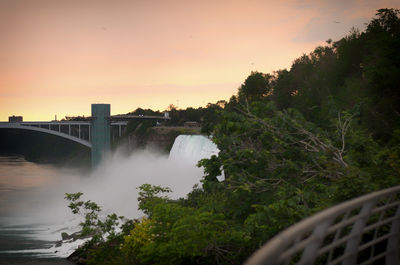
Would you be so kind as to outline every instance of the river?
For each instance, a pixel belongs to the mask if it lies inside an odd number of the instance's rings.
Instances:
[[[55,255],[47,255],[34,250],[43,249],[48,249],[53,245],[56,238],[47,238],[44,236],[48,230],[47,224],[40,219],[40,211],[45,211],[50,204],[46,201],[46,197],[41,195],[45,190],[50,197],[51,195],[51,189],[61,176],[78,176],[77,172],[71,169],[59,169],[50,165],[40,165],[26,161],[22,156],[0,156],[0,264],[23,264],[27,262],[30,264],[70,264]]]
[[[18,156],[0,156],[0,264],[25,264],[28,260],[30,264],[45,264],[45,262],[62,262],[56,258],[68,257],[80,242],[64,243],[60,246],[55,246],[55,242],[61,241],[61,232],[71,233],[79,230],[79,217],[73,215],[68,208],[64,196],[66,192],[84,192],[84,199],[95,201],[102,206],[104,215],[113,212],[128,218],[137,218],[143,215],[137,208],[137,187],[144,183],[171,187],[173,192],[169,197],[174,198],[182,197],[192,190],[193,185],[199,184],[204,171],[196,166],[198,160],[218,153],[216,146],[209,140],[202,136],[179,136],[176,140],[169,156],[147,150],[127,156],[117,152],[109,156],[96,170],[86,175],[70,168],[62,168],[49,165],[41,165],[29,162]]]

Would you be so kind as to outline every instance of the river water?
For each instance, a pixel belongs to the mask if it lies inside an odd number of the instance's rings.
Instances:
[[[64,242],[56,246],[56,242],[61,240],[61,232],[73,233],[79,230],[80,217],[71,213],[64,198],[66,192],[84,192],[84,200],[91,200],[101,205],[104,215],[113,212],[128,218],[137,218],[143,215],[137,208],[137,187],[145,183],[170,187],[173,192],[169,197],[174,198],[183,197],[192,190],[193,185],[199,184],[204,171],[196,166],[198,160],[218,153],[216,146],[209,140],[202,136],[178,136],[169,156],[162,155],[152,151],[145,151],[127,156],[117,152],[111,155],[94,171],[85,175],[76,170],[69,168],[62,168],[49,165],[41,165],[29,162],[18,156],[0,156],[0,264],[22,264],[26,261],[43,263],[56,258],[64,258],[71,254],[82,241],[72,242]]]
[[[48,165],[40,165],[26,161],[22,156],[0,156],[0,264],[22,264],[27,261],[35,260],[41,263],[44,263],[43,257],[48,262],[57,260],[58,255],[42,255],[34,250],[51,248],[57,238],[43,236],[49,231],[48,223],[43,220],[40,216],[40,211],[46,211],[47,207],[50,205],[45,196],[41,196],[43,191],[47,191],[47,195],[51,196],[52,189],[61,176],[78,176],[77,172],[71,169],[61,169]],[[63,264],[60,260],[58,263]]]

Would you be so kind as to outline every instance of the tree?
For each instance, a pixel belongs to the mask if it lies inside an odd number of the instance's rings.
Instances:
[[[400,44],[400,11],[392,9],[380,9],[377,14],[377,18],[374,19],[368,24],[367,29],[363,37],[366,44],[366,51],[362,62],[364,75],[368,85],[368,100],[363,109],[364,119],[364,124],[375,132],[375,136],[384,140],[388,141],[394,129],[399,128],[400,120],[400,104],[397,103],[400,101],[400,87],[398,81],[398,76],[400,76],[400,64],[399,66],[400,56],[399,50]]]
[[[121,260],[121,251],[119,246],[123,241],[123,236],[129,233],[129,232],[133,227],[133,221],[127,220],[122,216],[118,216],[114,213],[108,215],[104,218],[100,218],[101,207],[96,203],[90,200],[86,201],[80,200],[83,193],[79,192],[75,193],[65,193],[65,199],[70,202],[68,206],[74,214],[83,215],[84,221],[80,223],[81,231],[74,233],[73,237],[84,238],[91,238],[70,256],[71,259],[80,264],[82,263],[90,265],[109,264],[120,264],[125,262]]]
[[[101,242],[105,242],[105,238],[106,234],[109,238],[114,238],[117,234],[116,230],[120,223],[124,219],[123,215],[118,217],[115,213],[107,215],[107,217],[103,220],[99,219],[99,214],[101,211],[101,207],[96,203],[89,200],[85,201],[79,200],[84,193],[79,192],[75,193],[66,193],[64,198],[70,202],[68,206],[71,210],[73,214],[82,214],[84,218],[84,221],[80,223],[82,229],[80,232],[81,236],[86,237],[91,237],[90,244],[96,244]]]
[[[399,34],[400,30],[400,22],[399,18],[400,14],[400,10],[391,8],[390,9],[386,8],[382,8],[384,9],[379,9],[376,14],[377,18],[374,19],[368,24],[366,32],[369,33],[384,32],[388,33],[392,36],[395,36]]]
[[[125,242],[122,249],[125,254],[130,261],[134,260],[140,264],[190,264],[194,263],[207,264],[234,264],[244,238],[244,233],[231,226],[232,222],[220,213],[215,213],[203,208],[196,208],[183,205],[179,202],[170,200],[164,196],[157,195],[170,189],[146,184],[140,187],[139,198],[139,208],[146,213],[148,217],[143,218],[140,222],[136,223],[129,236],[125,236]]]
[[[242,101],[246,101],[250,102],[253,101],[260,100],[264,97],[267,96],[271,89],[270,85],[270,81],[272,78],[272,76],[268,74],[264,74],[260,72],[252,72],[241,86],[239,89],[239,97]]]

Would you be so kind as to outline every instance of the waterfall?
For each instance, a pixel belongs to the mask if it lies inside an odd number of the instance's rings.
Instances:
[[[208,138],[204,136],[200,135],[179,135],[176,139],[170,152],[169,157],[170,160],[179,161],[189,162],[196,165],[200,159],[209,158],[213,155],[217,155],[219,152],[219,150],[215,144]]]
[[[204,136],[200,135],[179,135],[175,140],[172,148],[169,155],[169,160],[172,161],[193,164],[191,165],[196,166],[199,160],[209,158],[213,155],[218,155],[219,151],[218,147],[208,138]],[[216,178],[220,181],[225,180],[225,175],[223,170],[221,170],[222,174]]]

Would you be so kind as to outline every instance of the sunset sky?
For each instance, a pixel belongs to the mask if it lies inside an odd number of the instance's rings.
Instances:
[[[353,26],[362,30],[379,8],[400,8],[400,0],[381,1],[377,0],[295,1],[244,0],[238,1],[199,0],[195,1],[153,0],[0,0],[0,121],[6,121],[10,115],[21,115],[26,120],[52,120],[56,114],[59,120],[67,115],[90,115],[90,103],[110,103],[112,114],[126,113],[139,107],[165,110],[172,103],[180,108],[205,106],[207,103],[229,98],[252,71],[270,72],[289,67],[294,59],[313,50],[317,45],[324,44],[327,39],[337,40],[347,34]]]

